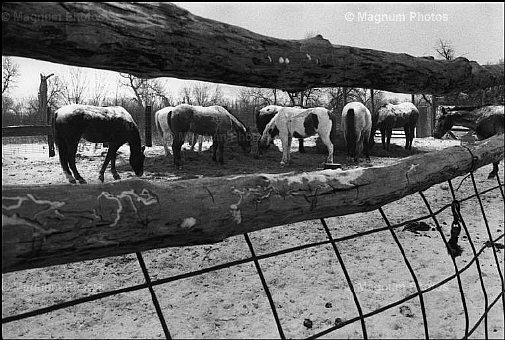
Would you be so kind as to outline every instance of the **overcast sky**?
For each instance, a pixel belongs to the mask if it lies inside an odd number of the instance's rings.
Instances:
[[[334,44],[405,53],[415,56],[435,55],[434,47],[440,38],[451,42],[457,56],[463,56],[482,64],[496,62],[504,57],[504,3],[498,3],[315,3],[187,3],[177,2],[176,4],[199,16],[239,26],[257,33],[283,39],[303,39],[309,34],[320,34]],[[10,95],[18,98],[37,95],[40,78],[39,73],[64,74],[69,67],[25,58],[13,58],[20,66],[21,76]],[[178,95],[180,87],[189,81],[169,78],[168,88],[174,97]],[[117,73],[108,71],[85,69],[91,80],[98,74],[113,80]],[[230,94],[238,87],[224,86],[225,93]]]

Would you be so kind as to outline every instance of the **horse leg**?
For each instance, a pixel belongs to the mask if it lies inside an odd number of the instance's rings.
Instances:
[[[287,154],[287,162],[288,164],[291,163],[290,153],[292,141],[292,137],[288,137]]]
[[[119,180],[120,178],[120,177],[116,169],[116,163],[117,149],[119,148],[116,148],[116,152],[113,152],[111,155],[110,161],[111,165],[111,172],[115,180]],[[111,150],[110,148],[109,151]]]
[[[166,157],[170,156],[169,155],[168,144],[168,134],[163,133],[163,137],[162,135],[163,140],[163,144],[165,152]]]
[[[219,158],[219,162],[222,166],[224,163],[224,146],[225,142],[226,141],[222,140],[218,143]]]
[[[191,144],[190,151],[194,152],[193,151],[198,139],[198,135],[195,133],[193,133],[192,136],[191,140]]]
[[[491,179],[495,177],[498,173],[499,168],[498,167],[499,162],[494,162],[493,164],[493,168],[492,172],[489,173],[488,178],[489,179]]]
[[[363,151],[365,158],[367,162],[370,162],[369,151],[371,148],[370,138],[370,134],[365,133],[364,135],[363,146]]]
[[[176,133],[174,136],[172,144],[172,150],[174,157],[174,164],[176,168],[180,168],[181,166],[181,148],[184,142],[185,134],[183,133]]]
[[[409,146],[409,150],[413,149],[412,148],[413,141],[415,134],[415,125],[412,125],[410,128],[410,133]]]
[[[62,138],[57,136],[56,139],[56,143],[58,147],[58,152],[60,163],[61,166],[65,176],[70,183],[74,184],[77,182],[76,181],[72,175],[68,165],[68,161],[67,142]]]
[[[363,139],[362,141],[363,136],[360,136],[360,139],[355,143],[354,150],[354,161],[355,163],[359,163],[359,153],[361,149],[362,151],[363,143]]]
[[[408,150],[409,150],[410,133],[410,127],[408,126],[404,126],[404,131],[406,140],[405,143],[405,149]]]
[[[199,136],[198,141],[198,153],[201,153],[202,152],[203,136]]]
[[[289,138],[286,136],[282,138],[281,137],[282,149],[282,158],[280,164],[282,166],[286,165],[288,161],[289,150],[288,141]]]
[[[82,177],[79,173],[76,167],[75,159],[79,140],[78,140],[68,144],[71,144],[68,150],[67,149],[67,154],[69,166],[73,173],[76,180],[81,184],[85,184],[87,183]]]
[[[386,130],[381,128],[380,130],[381,134],[381,138],[382,144],[383,149],[386,149],[386,140],[385,142],[386,136]]]
[[[329,135],[321,136],[320,134],[321,140],[326,146],[328,150],[327,164],[328,163],[333,163],[333,151],[334,147]]]
[[[218,146],[218,141],[216,136],[213,136],[213,142],[212,147],[213,153],[212,160],[216,162],[217,162],[217,157],[216,157]]]
[[[119,147],[114,145],[109,145],[108,151],[106,155],[105,159],[99,172],[99,179],[103,184],[104,180],[104,174],[107,167],[110,161],[114,158],[117,151]],[[114,175],[114,172],[116,172],[116,175],[119,176],[115,170],[115,166],[114,165],[114,170],[112,170],[112,164],[111,167],[111,171]],[[120,178],[116,178],[116,176],[113,178],[118,179]]]
[[[299,144],[299,153],[305,153],[304,145],[304,141],[301,137],[299,140],[298,138]]]
[[[386,151],[388,151],[389,153],[390,147],[390,143],[392,135],[392,129],[388,129],[387,134],[386,147]]]

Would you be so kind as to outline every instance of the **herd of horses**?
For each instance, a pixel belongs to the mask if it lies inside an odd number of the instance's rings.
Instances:
[[[120,179],[115,166],[117,149],[127,142],[130,147],[130,164],[136,176],[142,176],[145,156],[138,127],[131,115],[122,107],[99,107],[87,105],[71,104],[58,109],[54,116],[55,142],[58,148],[60,163],[64,173],[70,183],[86,183],[76,168],[75,158],[78,144],[81,138],[97,143],[108,143],[109,147],[105,160],[99,172],[99,181],[104,182],[104,173],[110,161],[113,179]],[[252,137],[250,129],[224,107],[217,105],[206,107],[183,104],[174,107],[165,107],[155,113],[155,125],[162,138],[166,156],[170,156],[169,141],[172,140],[172,150],[175,168],[182,167],[181,148],[187,135],[191,133],[194,147],[197,136],[212,136],[212,160],[224,164],[224,144],[232,135],[245,153],[250,153]],[[334,113],[323,107],[310,108],[290,107],[269,105],[256,112],[256,127],[261,136],[258,142],[258,151],[254,158],[259,157],[272,143],[274,138],[279,137],[282,144],[282,158],[280,164],[284,166],[290,162],[290,151],[292,139],[298,138],[300,152],[304,152],[303,139],[318,134],[328,151],[326,163],[333,163],[333,154],[337,133],[337,118]],[[392,130],[396,128],[404,128],[406,140],[405,148],[410,151],[419,112],[412,103],[386,104],[372,114],[361,102],[350,102],[343,108],[340,127],[346,144],[348,162],[358,162],[361,154],[370,162],[369,153],[374,144],[375,131],[380,130],[383,148],[389,151]],[[434,138],[440,138],[455,125],[465,126],[475,131],[479,140],[498,134],[504,134],[504,120],[503,105],[499,106],[443,108],[435,129]],[[490,178],[497,174],[499,163],[495,163]]]

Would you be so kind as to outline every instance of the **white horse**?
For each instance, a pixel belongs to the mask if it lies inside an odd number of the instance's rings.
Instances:
[[[341,126],[347,146],[347,161],[350,162],[352,158],[356,162],[358,162],[358,157],[362,150],[365,156],[366,160],[370,161],[369,154],[370,137],[372,126],[372,118],[369,110],[361,102],[350,102],[343,108]]]
[[[170,128],[168,121],[170,120],[172,112],[175,107],[166,107],[159,110],[155,113],[155,125],[158,132],[162,138],[166,157],[168,157],[170,153],[168,146],[173,139],[173,133]],[[198,153],[202,152],[203,136],[191,133],[188,133],[188,137],[187,139],[191,144],[190,150],[193,151],[196,144],[198,141]]]
[[[282,143],[283,155],[280,163],[282,167],[290,161],[290,148],[293,137],[301,139],[315,135],[316,133],[320,136],[322,141],[326,146],[328,150],[327,163],[333,163],[333,147],[332,138],[334,138],[334,133],[333,122],[327,109],[320,107],[316,108],[304,109],[289,107],[282,107],[267,125],[264,130],[259,142],[259,147],[265,150],[278,133]]]

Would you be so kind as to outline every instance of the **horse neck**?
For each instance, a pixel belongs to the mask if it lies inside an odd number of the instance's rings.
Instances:
[[[140,152],[141,148],[141,142],[140,133],[138,129],[136,128],[132,128],[130,134],[129,133],[128,143],[130,147],[130,153],[132,154],[135,152]]]
[[[232,126],[236,133],[246,134],[246,129],[244,124],[239,121],[236,117],[231,114],[230,113],[230,118],[232,125]]]
[[[478,115],[473,112],[475,111],[456,111],[450,113],[450,116],[453,123],[453,125],[457,125],[466,127],[475,131],[476,127],[476,122],[479,117]]]

